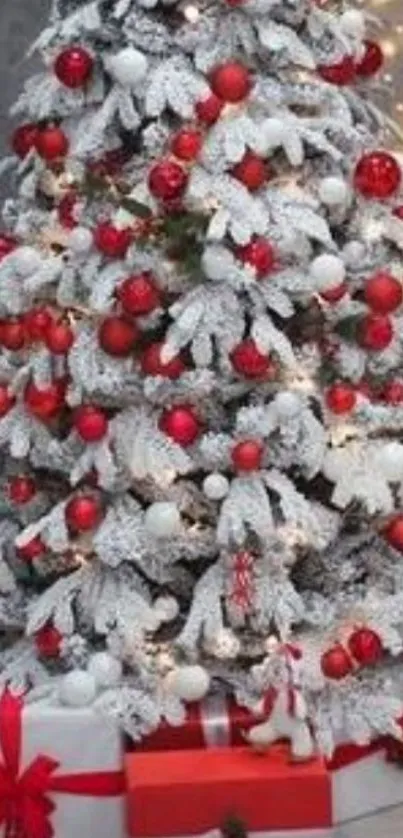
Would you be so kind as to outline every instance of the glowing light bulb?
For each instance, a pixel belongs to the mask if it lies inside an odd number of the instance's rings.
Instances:
[[[193,5],[189,5],[184,7],[183,13],[187,21],[191,23],[195,23],[198,21],[200,14],[199,8]]]

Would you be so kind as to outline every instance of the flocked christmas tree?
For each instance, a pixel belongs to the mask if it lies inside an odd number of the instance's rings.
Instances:
[[[35,48],[44,56],[44,72],[30,79],[13,110],[20,122],[11,139],[18,197],[6,201],[0,242],[2,519],[1,626],[16,641],[2,650],[3,681],[53,690],[55,685],[67,703],[91,701],[118,715],[135,737],[157,726],[161,717],[180,721],[183,701],[226,688],[248,705],[289,679],[288,643],[300,661],[299,676],[310,720],[321,749],[329,753],[341,727],[359,742],[378,732],[397,732],[395,720],[401,711],[397,660],[403,649],[403,391],[403,321],[402,294],[403,204],[400,165],[391,152],[392,130],[375,101],[382,100],[382,54],[363,12],[329,0],[180,0],[59,0]]]

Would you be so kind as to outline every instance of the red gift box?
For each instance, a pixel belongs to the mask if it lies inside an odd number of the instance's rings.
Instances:
[[[324,763],[320,758],[301,764],[290,764],[288,746],[279,745],[272,748],[267,756],[259,756],[247,748],[224,748],[157,753],[133,753],[126,756],[128,820],[129,834],[133,837],[179,836],[203,833],[214,828],[230,816],[237,816],[244,822],[248,830],[282,830],[325,828],[331,826],[331,781]]]

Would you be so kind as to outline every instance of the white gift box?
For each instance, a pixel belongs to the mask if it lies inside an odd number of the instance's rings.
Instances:
[[[392,763],[388,763],[385,758],[386,753],[384,748],[379,751],[365,756],[350,764],[332,771],[332,797],[333,823],[338,824],[375,813],[380,810],[403,803],[403,778],[402,769]]]

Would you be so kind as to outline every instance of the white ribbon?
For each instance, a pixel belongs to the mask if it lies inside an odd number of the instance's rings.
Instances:
[[[217,694],[213,694],[202,701],[200,707],[201,722],[204,740],[206,747],[210,748],[225,747],[231,745],[231,727],[227,701],[224,696]]]

